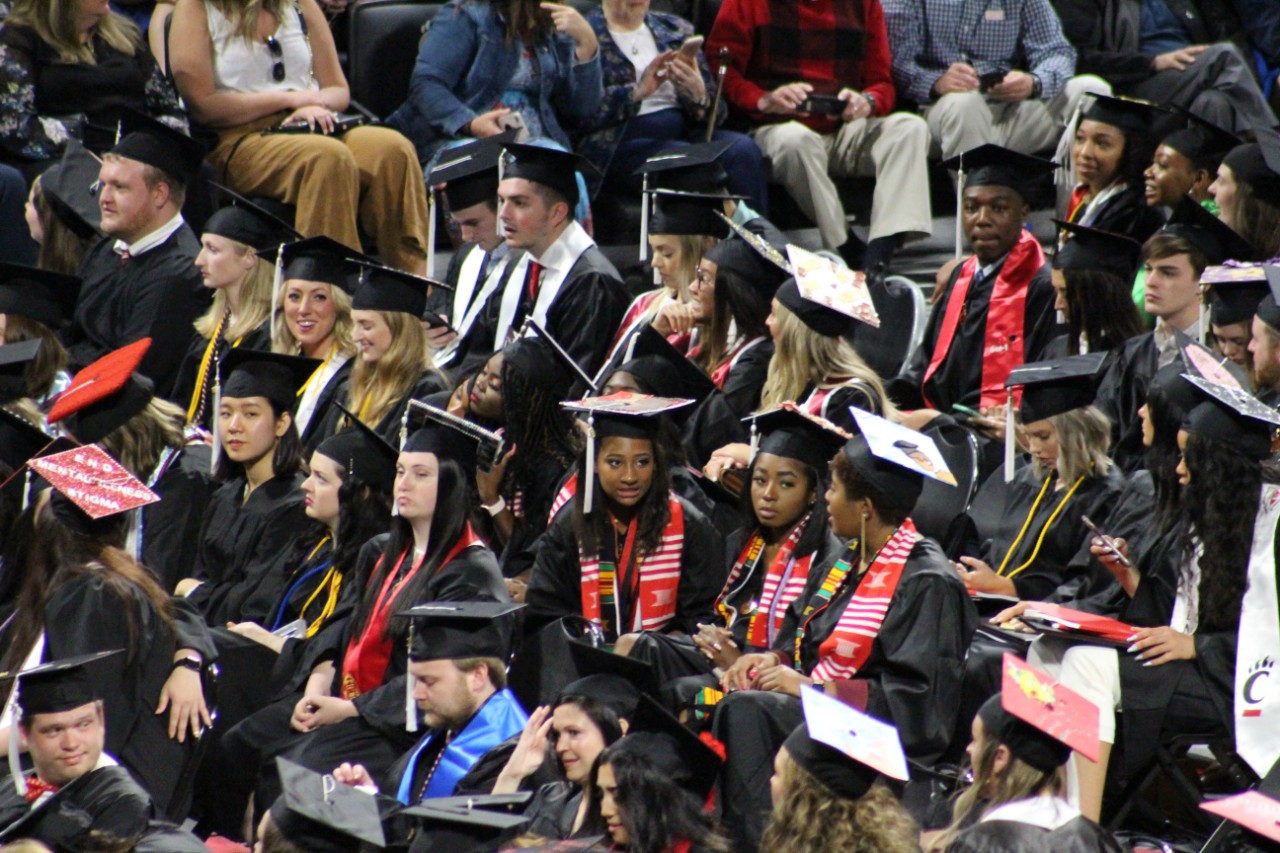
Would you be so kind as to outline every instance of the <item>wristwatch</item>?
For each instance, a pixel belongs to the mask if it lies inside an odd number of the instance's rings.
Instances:
[[[1042,80],[1036,74],[1031,74],[1033,85],[1031,96],[1032,99],[1038,99],[1042,98],[1043,86]]]
[[[505,498],[500,495],[492,504],[481,504],[481,508],[485,510],[491,517],[495,517],[502,513],[506,508],[506,503]]]
[[[181,667],[198,673],[202,671],[202,662],[199,658],[191,656],[184,656],[173,661],[171,671]]]
[[[863,92],[862,95],[868,103],[870,108],[868,117],[876,115],[877,102],[875,96],[869,93]]]

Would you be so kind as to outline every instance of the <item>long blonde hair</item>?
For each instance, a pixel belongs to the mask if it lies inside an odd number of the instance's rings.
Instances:
[[[158,464],[165,450],[182,448],[185,444],[184,430],[186,419],[186,412],[172,403],[155,396],[142,411],[135,415],[123,426],[112,431],[100,441],[102,448],[139,479],[146,481]]]
[[[879,784],[873,785],[859,800],[850,800],[829,792],[807,771],[792,761],[787,761],[782,770],[785,793],[773,812],[762,838],[760,849],[776,853],[822,853],[827,850],[845,853],[917,853],[919,849],[919,829],[889,789]]]
[[[1111,437],[1110,422],[1107,416],[1093,405],[1052,416],[1047,419],[1054,429],[1058,448],[1058,475],[1060,483],[1073,484],[1082,477],[1104,477],[1114,464],[1107,454]],[[1036,468],[1036,474],[1047,473]]]
[[[337,353],[351,357],[355,351],[352,337],[354,324],[352,318],[352,297],[340,287],[326,283],[316,282],[328,288],[328,295],[335,305],[335,325],[332,333]],[[287,279],[281,288],[272,329],[272,351],[280,354],[297,355],[301,353],[301,345],[289,330],[284,310],[284,305],[288,297],[289,283]]]
[[[255,0],[248,2],[241,0],[209,0],[212,6],[229,22],[234,33],[248,42],[256,41],[259,16],[263,14],[271,14],[278,22],[281,18],[288,0]],[[302,15],[301,8],[297,14]]]
[[[29,25],[41,40],[53,47],[63,63],[96,64],[92,40],[82,43],[80,25],[80,0],[14,0],[7,23]],[[131,57],[144,47],[140,29],[126,17],[111,11],[94,26],[94,34],[115,50]]]
[[[895,410],[887,396],[881,379],[843,337],[822,335],[806,326],[793,312],[775,300],[774,305],[774,322],[778,330],[777,341],[762,391],[760,411],[774,409],[786,401],[798,401],[809,384],[825,383],[834,377],[847,377],[855,379],[869,387],[882,416],[891,418]]]
[[[231,324],[223,329],[223,338],[234,342],[270,319],[271,296],[274,274],[274,266],[258,258],[254,266],[247,275],[241,287],[239,313]],[[212,338],[228,306],[228,299],[225,289],[220,288],[215,291],[213,301],[208,311],[194,322],[195,330],[205,339]],[[229,240],[232,250],[240,257],[255,250],[239,241]]]
[[[401,311],[378,311],[379,315],[390,329],[392,337],[390,346],[378,361],[372,364],[358,358],[352,370],[347,408],[362,415],[361,419],[367,426],[376,426],[412,389],[426,370],[434,367],[427,345],[426,333],[417,317]]]

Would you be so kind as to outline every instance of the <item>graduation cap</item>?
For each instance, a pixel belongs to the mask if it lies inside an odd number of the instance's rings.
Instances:
[[[530,819],[522,815],[496,810],[525,805],[534,794],[528,790],[508,794],[442,797],[426,799],[417,804],[400,809],[395,814],[431,822],[450,824],[458,827],[485,830],[507,830],[527,824]]]
[[[786,406],[744,418],[743,423],[750,423],[752,458],[762,453],[798,460],[816,469],[821,477],[825,477],[830,459],[848,442],[849,434],[832,423],[791,406]]]
[[[101,211],[96,197],[101,161],[91,153],[77,139],[68,139],[61,160],[43,173],[39,177],[41,193],[59,220],[82,239],[91,240],[101,237]]]
[[[197,140],[135,109],[125,107],[120,124],[121,140],[110,150],[113,154],[157,168],[171,179],[186,185],[192,182],[198,174],[206,154],[205,147]]]
[[[1223,158],[1223,164],[1229,166],[1237,180],[1247,183],[1262,197],[1274,200],[1280,197],[1280,135],[1272,129],[1260,127],[1255,129],[1256,142],[1236,147]]]
[[[491,137],[471,141],[442,151],[440,158],[427,176],[427,184],[433,187],[445,183],[443,191],[450,209],[455,212],[488,201],[497,202],[498,167],[505,139]]]
[[[359,266],[359,276],[352,302],[352,309],[407,313],[419,319],[426,309],[428,293],[434,287],[452,290],[453,288],[441,282],[421,277],[394,268],[362,262]]]
[[[732,140],[725,139],[691,145],[655,154],[647,159],[635,173],[643,178],[645,192],[655,189],[674,190],[701,193],[712,193],[724,189],[729,177],[718,159],[732,146]]]
[[[570,370],[586,387],[592,393],[597,393],[599,389],[595,382],[572,357],[558,340],[541,324],[530,316],[525,323],[525,332],[531,331],[538,337],[545,341],[555,353],[562,365]]]
[[[956,480],[931,437],[868,412],[849,407],[860,433],[845,443],[843,451],[860,475],[886,494],[905,494],[918,496],[923,486],[923,477],[929,477],[952,486],[957,485]]]
[[[1250,323],[1263,299],[1270,293],[1265,274],[1259,267],[1259,278],[1254,280],[1235,279],[1214,283],[1209,291],[1209,303],[1212,323],[1220,327],[1241,323]]]
[[[347,415],[352,426],[326,438],[316,448],[315,452],[331,459],[351,476],[387,494],[393,490],[398,453],[396,449],[339,403],[334,404]]]
[[[609,748],[611,755],[625,754],[638,757],[682,788],[704,801],[711,792],[723,762],[714,750],[650,697],[642,696],[627,734]]]
[[[1250,831],[1272,842],[1280,842],[1280,803],[1274,796],[1259,790],[1249,790],[1239,794],[1201,802],[1200,808],[1217,816],[1228,819]],[[1259,849],[1256,845],[1248,844],[1248,849]]]
[[[300,389],[321,365],[321,360],[232,347],[219,362],[220,398],[263,397],[275,403],[279,410],[292,410]]]
[[[260,258],[276,264],[281,270],[282,280],[299,280],[326,283],[340,288],[350,294],[356,289],[355,274],[358,269],[357,264],[371,261],[368,257],[329,237],[321,235],[283,244],[275,248],[267,248],[259,252]]]
[[[1003,656],[1001,692],[987,700],[978,712],[987,736],[1005,745],[1015,756],[1036,769],[1049,772],[1065,764],[1073,749],[1091,761],[1096,761],[1099,754],[1099,710],[1095,704],[1031,666],[1015,655],[1006,652]]]
[[[1013,369],[1005,383],[1006,388],[1019,387],[1023,389],[1019,411],[1023,424],[1041,420],[1093,404],[1106,360],[1105,351],[1024,364]]]
[[[1239,137],[1185,109],[1178,107],[1178,111],[1187,121],[1186,126],[1173,130],[1160,142],[1185,157],[1197,168],[1202,168],[1213,174],[1226,155],[1242,143]]]
[[[50,435],[26,419],[0,407],[0,462],[13,471],[17,471],[38,455],[43,455],[72,445],[65,439]],[[9,347],[0,348],[1,352]]]
[[[1280,266],[1273,264],[1266,264],[1264,270],[1270,293],[1258,304],[1256,311],[1257,316],[1268,326],[1280,333]]]
[[[576,171],[598,175],[599,171],[586,158],[572,152],[525,143],[505,143],[500,162],[500,179],[520,178],[547,186],[565,198],[571,209],[577,205],[579,198]]]
[[[1126,134],[1150,134],[1159,122],[1167,121],[1174,115],[1171,111],[1151,102],[1137,99],[1102,95],[1092,95],[1092,104],[1082,113],[1081,119],[1094,121],[1114,126]]]
[[[758,235],[738,225],[721,213],[717,213],[733,230],[736,237],[723,240],[703,254],[705,259],[716,264],[718,269],[732,271],[744,279],[745,283],[773,295],[785,279],[793,274],[790,264],[780,251]]]
[[[578,372],[566,362],[547,341],[537,337],[522,337],[514,340],[503,349],[503,370],[513,369],[534,386],[554,397],[563,398],[578,379]]]
[[[159,501],[160,497],[120,463],[96,445],[90,444],[29,460],[28,467],[48,481],[55,491],[50,500],[51,509],[56,518],[67,526],[86,535],[93,535],[101,530],[94,522]]]
[[[256,250],[263,250],[302,239],[303,235],[291,225],[266,209],[224,186],[214,183],[213,186],[231,199],[232,204],[215,211],[205,223],[204,233],[217,235],[241,243]]]
[[[560,405],[569,411],[587,414],[586,483],[583,508],[588,515],[594,508],[596,456],[598,441],[614,436],[657,441],[659,425],[658,416],[694,403],[691,399],[658,397],[621,391],[611,395],[564,402]]]
[[[909,775],[897,728],[821,692],[820,688],[807,687],[800,691],[805,720],[783,743],[792,761],[811,775],[825,788],[840,797],[853,800],[860,799],[882,775],[905,782]]]
[[[1206,399],[1190,411],[1183,420],[1182,429],[1186,432],[1229,444],[1247,457],[1262,460],[1272,456],[1272,439],[1280,425],[1280,413],[1260,401],[1242,389],[1210,382],[1197,375],[1183,373],[1184,378],[1205,394]]]
[[[582,639],[568,642],[570,657],[578,678],[559,690],[559,697],[582,695],[594,699],[611,708],[620,718],[631,719],[635,713],[642,694],[657,698],[659,694],[660,684],[652,664],[595,647]]]
[[[283,837],[298,848],[313,853],[357,853],[364,843],[382,849],[386,842],[377,801],[373,795],[336,781],[332,775],[317,773],[287,759],[277,757],[276,764],[283,792],[270,809],[272,822]]]
[[[41,339],[36,338],[22,342],[0,346],[0,404],[8,403],[27,396],[27,367],[39,353],[43,343]]]
[[[409,645],[409,658],[414,661],[451,660],[484,657],[506,660],[509,654],[515,619],[510,618],[525,605],[509,602],[460,601],[423,604],[398,612],[396,616],[406,616],[412,618],[412,632]]]
[[[67,429],[83,443],[93,443],[101,440],[143,410],[154,396],[154,387],[149,379],[135,374],[136,369],[150,346],[152,338],[144,338],[105,355],[76,373],[68,387],[57,397],[46,418],[51,424],[68,418]]]
[[[56,332],[71,319],[80,293],[81,281],[79,277],[38,268],[0,261],[0,313],[18,315],[41,323]]]
[[[865,274],[856,272],[797,246],[788,245],[786,249],[796,276],[784,282],[775,295],[776,299],[795,314],[805,325],[819,334],[831,337],[842,335],[850,330],[850,319],[858,320],[879,328],[879,319],[867,288]]]
[[[730,230],[723,220],[724,200],[730,196],[719,194],[690,192],[659,189],[651,191],[653,208],[648,230],[649,234],[704,236],[723,239],[729,235]]]
[[[1189,196],[1184,196],[1174,207],[1168,220],[1162,231],[1182,237],[1204,255],[1209,264],[1221,264],[1227,260],[1252,260],[1260,253],[1256,247]]]
[[[453,459],[466,471],[473,471],[477,464],[479,445],[484,443],[488,449],[488,458],[496,458],[501,451],[502,437],[498,434],[432,405],[411,398],[407,406],[402,427],[401,453],[434,453],[438,458]]]
[[[990,143],[978,146],[944,161],[942,165],[959,173],[959,195],[966,186],[1003,186],[1014,190],[1025,200],[1029,196],[1031,188],[1042,178],[1051,174],[1059,165],[1053,161],[1021,153]]]
[[[649,324],[643,324],[601,374],[603,378],[602,388],[614,374],[620,371],[629,373],[645,385],[641,392],[702,401],[715,389],[714,382],[690,359],[674,347]],[[678,420],[685,412],[676,412],[675,416]]]
[[[1067,232],[1070,238],[1060,243],[1053,260],[1053,268],[1061,270],[1097,270],[1109,272],[1121,278],[1126,284],[1131,281],[1137,269],[1141,252],[1141,244],[1130,237],[1054,218],[1053,223],[1061,230]]]

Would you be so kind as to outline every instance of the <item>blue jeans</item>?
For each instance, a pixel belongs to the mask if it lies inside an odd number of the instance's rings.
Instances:
[[[604,179],[604,186],[611,191],[640,192],[643,180],[635,173],[648,158],[656,154],[705,141],[702,129],[690,134],[686,129],[686,115],[679,109],[665,109],[631,119],[627,124],[614,152]],[[728,176],[728,188],[733,194],[744,196],[749,206],[767,218],[767,189],[761,151],[750,137],[736,132],[719,129],[713,133],[713,141],[732,140],[733,144],[719,159]]]
[[[0,164],[0,257],[9,262],[27,265],[35,265],[39,246],[32,240],[26,223],[24,210],[28,192],[28,184],[22,173],[11,166]]]

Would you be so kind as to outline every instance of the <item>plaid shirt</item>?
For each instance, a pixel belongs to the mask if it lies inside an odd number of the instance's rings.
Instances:
[[[901,95],[921,104],[931,102],[933,85],[952,63],[966,61],[981,74],[1003,65],[1032,72],[1042,81],[1042,98],[1052,99],[1074,73],[1076,54],[1066,38],[1049,0],[882,0],[893,58],[893,79]]]

